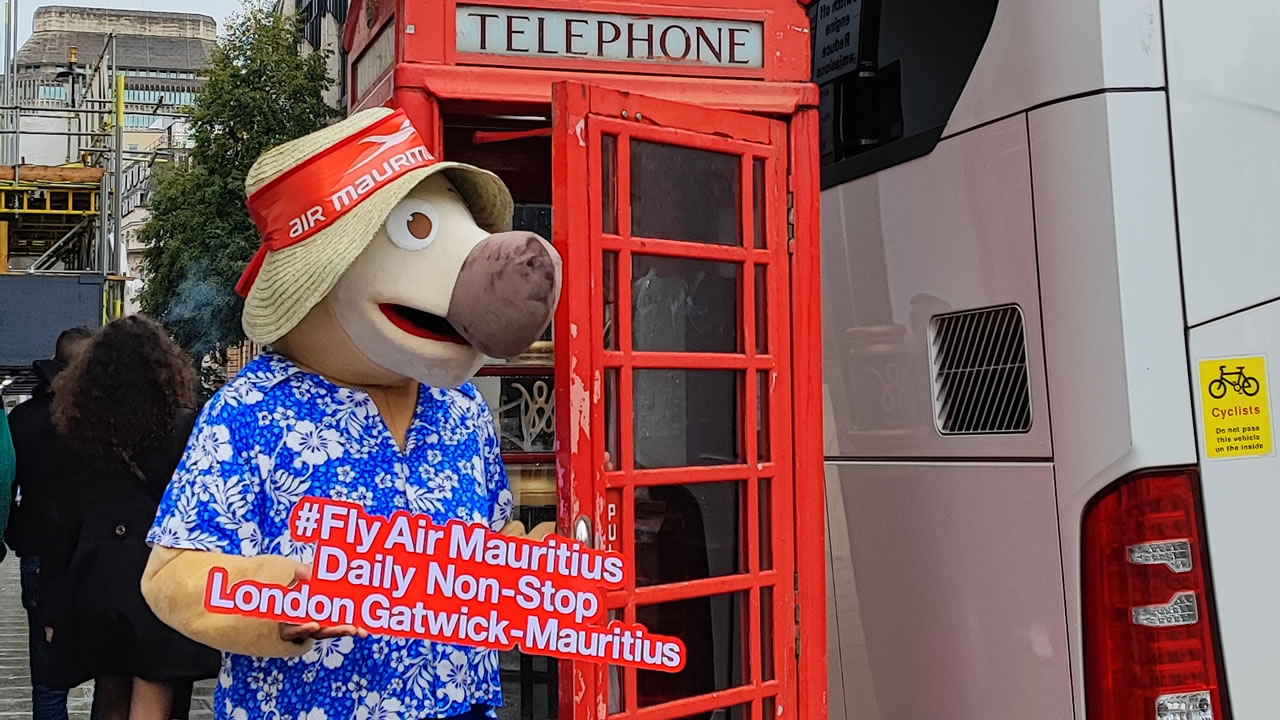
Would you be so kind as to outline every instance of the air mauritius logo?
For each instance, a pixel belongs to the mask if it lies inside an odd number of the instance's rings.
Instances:
[[[428,166],[437,162],[402,111],[396,112],[344,138],[325,150],[308,158],[255,191],[248,198],[249,214],[262,234],[263,244],[250,263],[237,286],[237,292],[246,297],[267,254],[296,245],[319,232],[357,205],[372,193],[416,169]]]
[[[378,145],[373,153],[353,164],[344,175],[344,181],[361,168],[383,156],[387,156],[380,167],[371,168],[343,186],[329,198],[334,211],[340,212],[346,208],[355,205],[365,195],[407,171],[434,162],[435,158],[427,149],[408,120],[405,120],[399,130],[391,134],[370,136],[359,140],[360,145],[371,143]]]
[[[406,119],[397,132],[387,135],[376,135],[361,139],[358,144],[374,144],[378,146],[375,152],[348,169],[348,174],[376,159],[390,149],[399,145],[412,137],[416,134],[410,122]]]
[[[352,148],[365,148],[373,144],[372,152],[366,151],[352,159],[347,169],[332,187],[336,187],[325,203],[317,204],[292,218],[289,223],[289,239],[296,240],[304,235],[313,233],[359,203],[365,196],[414,169],[432,164],[436,159],[426,148],[413,126],[406,118],[395,132],[361,137]]]

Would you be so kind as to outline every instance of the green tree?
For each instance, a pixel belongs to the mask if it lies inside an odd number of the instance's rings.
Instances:
[[[144,312],[166,324],[178,342],[200,362],[209,357],[225,360],[226,350],[244,340],[239,318],[243,300],[233,292],[236,282],[259,245],[260,237],[245,208],[244,178],[254,161],[266,150],[324,127],[341,115],[323,100],[335,80],[327,75],[325,53],[299,54],[303,28],[296,17],[278,15],[262,5],[249,5],[226,25],[195,101],[191,122],[193,145],[188,160],[157,172],[148,220],[139,237],[147,246],[143,257],[147,283],[139,299]]]

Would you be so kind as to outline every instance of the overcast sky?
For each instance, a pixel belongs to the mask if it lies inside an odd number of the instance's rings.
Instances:
[[[47,5],[57,5],[108,8],[135,9],[178,12],[190,12],[193,5],[199,8],[198,13],[212,16],[217,22],[220,30],[229,15],[241,8],[241,0],[203,0],[197,4],[187,0],[63,0],[59,1],[41,0],[18,0],[18,13],[19,47],[30,34],[34,12],[39,7]],[[0,10],[0,23],[4,20]]]

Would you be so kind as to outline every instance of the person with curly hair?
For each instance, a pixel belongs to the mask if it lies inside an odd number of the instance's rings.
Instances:
[[[175,696],[197,680],[215,677],[220,667],[220,653],[182,636],[156,618],[141,594],[141,579],[150,553],[145,538],[174,470],[186,446],[195,418],[197,378],[190,360],[155,322],[140,316],[129,316],[105,326],[54,383],[53,423],[63,438],[81,451],[87,461],[60,494],[58,538],[40,593],[52,600],[47,619],[52,672],[66,688],[94,679],[94,717],[103,720],[164,720],[185,716],[185,710],[173,708]]]

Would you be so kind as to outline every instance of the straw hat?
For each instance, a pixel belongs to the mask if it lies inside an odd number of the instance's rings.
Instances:
[[[333,288],[345,272],[381,230],[390,212],[413,188],[436,173],[443,172],[467,204],[478,226],[491,234],[510,230],[514,204],[508,188],[491,172],[460,163],[434,162],[413,170],[373,192],[326,227],[297,244],[267,253],[246,296],[241,324],[250,340],[260,344],[271,344],[294,328]],[[382,107],[361,111],[335,124],[267,151],[253,165],[245,178],[248,196],[311,158],[394,114],[390,109]]]

